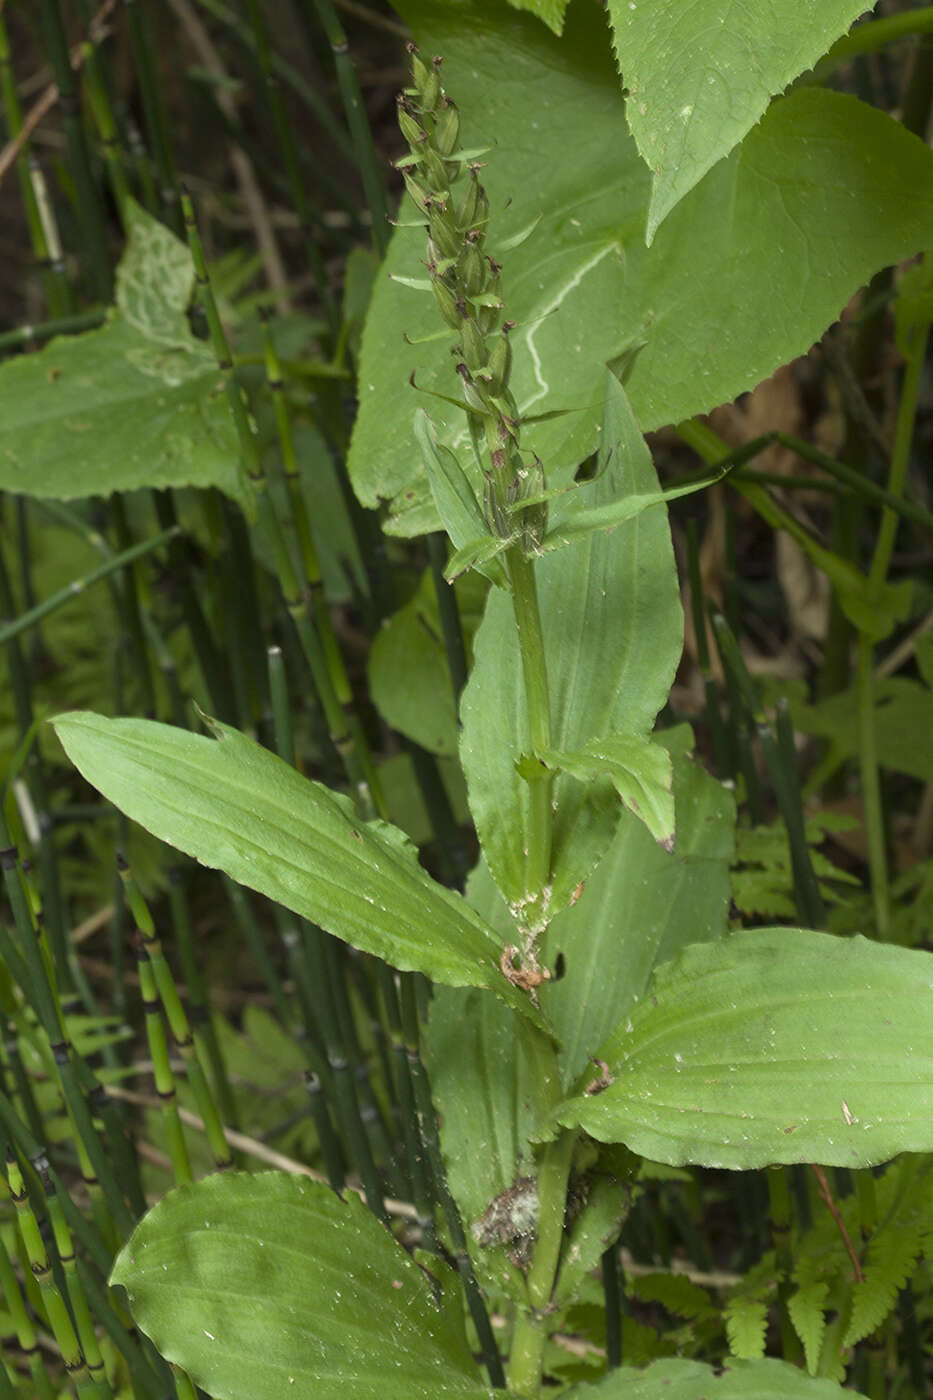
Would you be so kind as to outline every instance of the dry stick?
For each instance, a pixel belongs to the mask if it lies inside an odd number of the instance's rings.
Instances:
[[[846,1250],[852,1264],[856,1282],[860,1283],[864,1281],[864,1277],[860,1262],[853,1246],[840,1211],[833,1198],[824,1171],[819,1165],[811,1163],[811,1168],[817,1180],[819,1195],[826,1205],[836,1224]]]
[[[16,136],[8,142],[0,153],[0,183],[16,160],[32,133],[58,101],[60,96],[57,84],[51,83],[30,110]],[[104,36],[101,27],[104,21],[116,4],[118,0],[105,0],[89,25],[88,36],[92,43],[99,43]],[[80,69],[84,61],[83,41],[73,47],[70,54],[71,67],[75,72]]]
[[[288,292],[288,280],[266,203],[250,159],[238,145],[231,148],[231,161],[244,203],[250,216],[270,287],[276,294],[276,307],[280,314],[287,314],[291,308]],[[187,0],[167,0],[170,6],[187,32],[203,65],[221,80],[215,92],[216,100],[224,116],[234,127],[237,122],[236,103],[227,85],[228,75],[207,31]]]

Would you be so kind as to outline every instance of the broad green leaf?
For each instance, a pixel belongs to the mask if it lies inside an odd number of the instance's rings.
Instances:
[[[552,745],[561,752],[576,752],[596,734],[647,734],[670,689],[682,646],[682,616],[666,511],[647,512],[610,535],[600,531],[536,562],[536,575],[550,690]],[[521,661],[511,596],[493,589],[474,642],[475,665],[461,701],[461,757],[468,784],[470,804],[487,863],[506,900],[519,910],[527,897],[524,854],[529,823],[528,786],[516,769],[517,761],[531,750]],[[612,838],[621,809],[608,777],[583,785],[566,773],[555,778],[550,915],[567,905],[577,885],[589,874]],[[657,479],[647,449],[618,381],[604,370],[606,402],[601,454],[604,471],[587,489],[593,504],[657,489]],[[580,493],[570,492],[552,505],[557,518],[571,518]]]
[[[117,273],[117,304],[102,327],[79,335],[56,337],[38,352],[9,358],[0,368],[0,394],[4,407],[0,425],[0,489],[62,500],[149,487],[216,486],[252,512],[251,490],[239,466],[239,451],[215,358],[209,346],[193,336],[184,313],[194,284],[193,266],[186,246],[131,201],[129,243]]]
[[[545,939],[545,962],[553,968],[559,953],[564,954],[565,976],[545,989],[542,999],[559,1037],[563,1078],[567,1086],[593,1068],[588,1062],[629,1007],[643,997],[655,965],[669,960],[688,943],[718,940],[726,934],[730,899],[729,864],[732,856],[735,807],[731,794],[687,757],[675,757],[673,786],[677,835],[675,850],[670,854],[654,841],[642,822],[624,812],[611,845],[574,905],[554,920]]]
[[[849,939],[803,930],[778,928],[741,932],[716,945],[695,945],[657,972],[650,994],[621,1020],[598,1053],[608,1064],[612,1082],[602,1093],[570,1099],[557,1114],[560,1123],[579,1126],[601,1141],[622,1141],[637,1153],[662,1162],[748,1169],[775,1163],[812,1162],[863,1168],[905,1151],[930,1151],[933,1137],[933,955],[869,942],[859,936]]]
[[[432,753],[453,758],[457,753],[458,739],[457,713],[442,632],[434,580],[429,570],[425,572],[413,597],[388,620],[374,641],[369,657],[368,672],[372,699],[385,720],[400,733],[407,736]],[[468,651],[485,602],[486,587],[480,578],[467,576],[460,581],[456,589],[463,634]]]
[[[774,1359],[728,1360],[718,1373],[704,1363],[679,1359],[665,1359],[654,1363],[643,1371],[620,1366],[596,1384],[581,1384],[566,1392],[567,1400],[865,1400],[856,1393],[829,1380],[811,1378],[796,1367]]]
[[[720,158],[728,154],[762,116],[771,98],[812,65],[867,7],[864,0],[754,0],[748,5],[723,7],[721,0],[700,0],[688,5],[679,0],[608,0],[614,47],[628,96],[627,121],[641,155],[653,174],[647,229],[649,243],[666,215]]]
[[[472,1230],[496,1198],[511,1189],[520,1178],[534,1175],[535,1165],[530,1139],[546,1109],[545,1090],[535,1052],[536,1044],[523,1020],[496,999],[469,989],[440,988],[433,997],[423,1047],[439,1121],[449,1187],[461,1211],[478,1274],[499,1290],[504,1274],[520,1294],[523,1286],[503,1247],[481,1246]],[[507,937],[511,920],[484,862],[480,861],[468,880],[467,897],[486,925]]]
[[[459,895],[435,883],[418,864],[416,851],[403,833],[383,821],[362,822],[349,799],[303,777],[272,753],[227,726],[211,720],[213,739],[146,720],[114,719],[78,712],[60,716],[52,723],[70,759],[104,796],[159,838],[276,901],[364,951],[373,953],[402,970],[420,970],[441,983],[493,988],[511,1004],[533,1015],[529,1001],[502,976],[498,941]]]
[[[490,1395],[471,1356],[435,1305],[424,1273],[355,1195],[343,1200],[328,1188],[302,1178],[275,1173],[215,1175],[172,1191],[145,1216],[117,1258],[110,1282],[126,1287],[134,1320],[168,1360],[180,1366],[216,1400],[273,1400],[290,1395],[328,1400],[434,1400],[439,1394],[482,1400]]]
[[[576,411],[524,426],[522,445],[539,456],[552,487],[596,446],[604,365],[633,343],[644,342],[625,384],[641,426],[646,432],[733,399],[811,345],[873,272],[929,246],[933,215],[933,152],[882,113],[832,92],[801,89],[775,102],[732,155],[717,164],[666,219],[649,250],[644,244],[651,178],[627,130],[623,100],[598,6],[571,4],[560,41],[535,19],[490,0],[403,0],[400,7],[424,52],[444,54],[444,84],[462,111],[465,145],[491,145],[482,173],[494,213],[488,232],[488,251],[541,215],[525,245],[504,259],[503,292],[507,316],[519,323],[512,335],[512,389],[524,415],[560,408]],[[405,386],[413,371],[419,386],[453,394],[460,387],[449,352],[452,336],[413,346],[402,341],[436,333],[439,319],[427,299],[382,277],[377,284],[362,340],[360,406],[349,467],[358,496],[369,506],[395,497],[393,531],[406,534],[437,528],[437,515],[411,437],[411,417],[419,400]],[[426,256],[423,230],[397,229],[387,257],[386,271],[411,275]],[[432,400],[439,441],[460,449],[466,472],[474,471],[463,412]]]
[[[590,742],[573,753],[549,750],[539,756],[550,766],[558,767],[584,782],[604,774],[609,776],[625,807],[644,823],[656,841],[669,850],[673,850],[675,831],[671,757],[663,746],[641,735],[611,735]]]

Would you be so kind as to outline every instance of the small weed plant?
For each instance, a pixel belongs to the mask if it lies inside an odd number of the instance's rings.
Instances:
[[[4,115],[45,319],[0,336],[0,597],[9,685],[0,724],[4,756],[0,1118],[9,1192],[0,1219],[5,1396],[340,1400],[569,1396],[577,1400],[925,1400],[933,1385],[933,1051],[929,487],[912,469],[933,293],[925,250],[933,245],[931,8],[890,5],[847,32],[864,5],[650,0],[399,0],[397,17],[352,6],[354,46],[408,70],[394,125],[369,127],[343,22],[329,0],[297,5],[75,6],[0,11]],[[793,668],[750,664],[782,629],[777,581],[744,582],[734,561],[744,533],[764,558],[791,556],[822,602]],[[20,53],[46,55],[60,106],[62,157],[47,187],[17,83]],[[184,153],[178,102],[196,115],[233,186],[205,179]],[[719,410],[779,371],[811,407]],[[155,25],[177,42],[189,87],[172,99]],[[257,257],[222,230],[245,210],[257,238]],[[334,71],[336,117],[319,71]]]

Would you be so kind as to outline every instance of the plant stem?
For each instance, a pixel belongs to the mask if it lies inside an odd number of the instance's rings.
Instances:
[[[530,905],[541,915],[545,914],[547,901],[543,894],[549,878],[551,858],[552,816],[551,798],[553,777],[540,761],[540,755],[551,747],[550,709],[546,659],[533,563],[526,558],[516,545],[507,554],[508,567],[513,589],[513,603],[521,657],[533,760],[537,757],[541,771],[529,779],[530,803],[526,858],[526,893]]]
[[[890,929],[890,894],[882,796],[876,741],[873,668],[874,640],[867,632],[859,632],[857,652],[857,702],[860,770],[873,904],[878,938],[886,940]],[[890,495],[899,498],[903,493],[909,462],[921,376],[929,330],[928,323],[914,329],[908,354],[898,409],[897,425],[887,488]],[[869,573],[869,588],[880,595],[885,585],[899,521],[897,513],[886,505],[883,511]]]
[[[540,1389],[544,1347],[548,1333],[548,1307],[556,1278],[563,1235],[568,1178],[576,1140],[576,1133],[565,1131],[544,1149],[538,1172],[538,1238],[528,1278],[529,1309],[516,1319],[508,1372],[509,1389],[521,1395],[536,1396]]]

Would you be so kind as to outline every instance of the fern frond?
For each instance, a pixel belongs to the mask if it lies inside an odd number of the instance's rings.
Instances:
[[[898,1222],[894,1227],[879,1231],[873,1238],[869,1246],[863,1281],[855,1284],[852,1291],[852,1312],[844,1339],[844,1346],[853,1345],[874,1331],[884,1320],[896,1304],[898,1295],[910,1276],[921,1250],[921,1235],[919,1229]]]
[[[762,1299],[738,1295],[730,1298],[725,1305],[724,1314],[729,1347],[733,1356],[744,1359],[757,1359],[764,1356],[767,1325],[768,1303]]]
[[[813,1282],[798,1289],[788,1300],[788,1315],[803,1346],[808,1370],[814,1376],[817,1371],[826,1324],[824,1306],[829,1290],[826,1282]]]
[[[658,1272],[631,1280],[627,1290],[644,1302],[658,1302],[671,1314],[692,1321],[699,1320],[715,1312],[716,1308],[708,1291],[681,1274]]]

